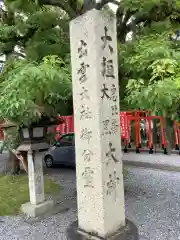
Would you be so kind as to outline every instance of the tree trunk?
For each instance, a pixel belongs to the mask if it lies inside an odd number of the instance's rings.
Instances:
[[[25,153],[21,153],[21,156],[20,160],[22,163],[22,165],[24,169],[26,172],[27,174],[28,172],[28,161],[27,156],[28,156],[27,152],[23,152]]]
[[[11,174],[16,175],[14,174],[19,174],[20,170],[20,162],[16,155],[13,153],[13,149],[16,149],[19,145],[19,139],[17,136],[14,141],[14,142],[13,146],[8,146],[8,150],[9,154],[8,158],[6,162],[6,174]],[[8,138],[8,136],[6,132],[5,133],[5,140],[9,139]]]
[[[0,154],[2,154],[5,147],[5,143],[4,140],[0,149]]]
[[[28,155],[26,151],[19,151],[21,152],[14,150],[13,151],[15,155],[19,161],[19,164],[21,161],[22,166],[26,172],[27,174],[28,172],[28,162],[27,155]]]
[[[172,151],[172,140],[173,134],[172,121],[170,119],[166,118],[163,119],[165,119],[164,122],[165,134],[166,144],[167,154],[170,155]]]
[[[19,158],[18,160],[14,153],[10,150],[9,151],[9,155],[6,165],[6,174],[12,174],[14,175],[19,174],[20,170],[20,163]]]

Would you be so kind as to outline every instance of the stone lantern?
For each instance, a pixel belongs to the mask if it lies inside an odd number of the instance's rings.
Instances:
[[[47,139],[47,135],[48,127],[58,125],[58,119],[51,119],[47,117],[42,117],[40,121],[36,123],[34,123],[27,127],[23,125],[20,129],[20,135],[22,140],[22,144],[17,148],[17,151],[27,152],[28,167],[29,187],[30,202],[22,205],[21,209],[23,213],[31,217],[36,217],[43,214],[48,210],[52,209],[53,205],[53,201],[45,201],[44,187],[43,166],[43,157],[44,151],[48,150],[49,146]]]

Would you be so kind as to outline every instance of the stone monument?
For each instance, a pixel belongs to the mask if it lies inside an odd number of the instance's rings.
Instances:
[[[23,144],[19,146],[17,150],[20,151],[27,151],[28,168],[29,190],[30,202],[26,203],[21,206],[21,209],[23,213],[30,217],[37,217],[46,213],[50,211],[53,207],[53,201],[51,200],[46,201],[45,199],[44,188],[44,184],[43,163],[43,155],[44,153],[40,150],[46,149],[50,146],[46,143],[41,143],[37,144]]]
[[[67,230],[68,235],[68,239],[102,239],[127,239],[138,240],[137,228],[129,221],[125,219],[124,194],[121,145],[120,134],[120,120],[118,74],[117,51],[116,22],[116,18],[114,14],[94,9],[71,21],[70,26],[71,54],[73,86],[73,99],[74,105],[75,127],[76,161],[77,189],[78,215],[78,222],[73,223]]]

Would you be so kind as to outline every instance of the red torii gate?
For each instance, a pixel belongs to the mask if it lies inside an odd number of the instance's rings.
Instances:
[[[120,115],[121,139],[122,137],[125,146],[124,151],[126,152],[129,146],[130,149],[131,145],[131,122],[135,120],[136,126],[135,124],[136,136],[136,153],[140,152],[141,145],[140,124],[140,123],[142,119],[146,120],[148,126],[146,129],[146,134],[148,138],[148,144],[149,152],[153,154],[153,145],[152,134],[151,121],[154,119],[158,119],[160,120],[161,132],[161,140],[162,146],[165,150],[166,152],[166,143],[164,131],[164,122],[162,117],[156,116],[151,116],[151,112],[149,111],[128,111],[124,112],[121,112]],[[57,138],[61,135],[70,132],[74,132],[74,117],[72,116],[62,116],[61,119],[63,119],[64,123],[59,125],[56,130],[57,130],[57,134],[56,138]]]
[[[149,153],[153,153],[153,148],[152,125],[151,127],[152,120],[157,119],[160,121],[161,144],[161,148],[164,149],[164,153],[167,154],[167,150],[166,149],[167,145],[165,135],[164,122],[164,118],[159,116],[151,116],[151,112],[149,111],[127,111],[125,112],[121,112],[120,115],[121,139],[122,138],[124,145],[124,151],[127,152],[128,148],[131,148],[131,135],[132,121],[135,121],[135,125],[136,141],[135,146],[136,144],[136,152],[139,153],[142,146],[141,145],[141,132],[140,134],[141,125],[140,127],[141,120],[145,120],[146,122],[146,134],[148,142]],[[64,120],[64,124],[60,124],[57,128],[57,134],[56,138],[59,138],[60,135],[70,132],[74,132],[74,117],[72,116],[63,116],[60,118]],[[179,150],[180,138],[180,123],[179,126],[177,121],[175,121],[174,124],[175,140],[176,146],[176,150]]]
[[[151,116],[151,112],[149,111],[127,111],[125,112],[121,112],[120,115],[121,139],[122,138],[124,145],[124,152],[128,152],[128,148],[131,148],[131,135],[132,121],[135,121],[135,129],[136,141],[135,139],[136,152],[139,153],[142,146],[141,141],[141,128],[140,123],[141,125],[141,120],[145,120],[146,122],[146,134],[148,142],[147,146],[149,150],[149,153],[153,153],[153,140],[152,125],[151,127],[152,120],[157,119],[160,121],[161,142],[161,146],[163,150],[164,148],[164,153],[167,154],[166,147],[167,144],[166,141],[164,129],[164,118],[159,116]],[[74,117],[72,116],[60,116],[60,125],[56,128],[57,136],[56,134],[56,139],[57,139],[63,134],[69,133],[70,132],[74,132]],[[176,121],[174,121],[174,128],[175,138],[176,150],[179,150],[180,138],[180,124]],[[0,140],[3,140],[4,138],[3,130],[1,128],[0,130]]]
[[[149,153],[153,153],[153,144],[152,129],[151,124],[152,120],[156,119],[160,120],[160,124],[161,138],[161,143],[163,150],[164,148],[164,153],[167,154],[166,146],[166,142],[164,128],[164,121],[163,117],[157,116],[143,116],[138,115],[134,116],[128,116],[127,115],[128,121],[131,125],[131,121],[135,121],[136,123],[136,152],[138,153],[140,152],[141,144],[140,124],[141,119],[142,120],[146,120],[146,122],[148,126],[146,129],[146,133],[148,142]],[[125,146],[125,152],[127,152],[127,146]],[[131,142],[129,138],[129,143]]]

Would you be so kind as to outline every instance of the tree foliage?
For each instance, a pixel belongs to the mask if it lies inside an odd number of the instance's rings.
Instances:
[[[119,55],[120,61],[120,67],[123,72],[124,81],[127,81],[127,103],[131,108],[152,110],[155,114],[162,115],[173,118],[177,117],[178,113],[180,92],[179,91],[180,70],[179,66],[180,62],[180,42],[174,40],[174,42],[170,36],[175,34],[180,28],[180,5],[178,5],[180,1],[156,1],[156,8],[152,8],[155,12],[147,18],[149,7],[146,15],[143,7],[143,11],[146,16],[146,21],[136,27],[136,33],[135,38],[125,44],[120,44],[119,46],[121,55]],[[150,4],[149,0],[146,5]],[[165,11],[161,11],[163,7]],[[157,15],[158,11],[160,15]]]
[[[178,61],[179,47],[176,43],[169,40],[169,34],[173,33],[179,28],[180,18],[180,0],[121,0],[120,2],[107,0],[100,1],[101,7],[110,2],[115,2],[118,4],[117,15],[117,32],[119,51],[119,70],[120,92],[121,101],[125,96],[124,89],[128,83],[128,102],[134,106],[142,108],[150,107],[151,103],[155,106],[153,101],[149,102],[141,101],[142,105],[140,106],[139,96],[134,92],[139,92],[139,85],[147,87],[153,84],[160,83],[161,80],[159,76],[153,81],[150,80],[154,76],[155,66],[162,64],[161,69],[165,62],[169,64]],[[34,61],[41,63],[43,58],[48,55],[56,55],[64,61],[69,60],[69,21],[82,14],[91,7],[96,1],[78,0],[30,0],[26,1],[18,0],[5,0],[6,9],[1,9],[0,51],[7,56],[17,56],[25,57],[27,66],[34,66]],[[155,111],[160,111],[160,107],[156,106]],[[127,38],[128,34],[132,34],[129,40]],[[171,77],[178,77],[171,73]],[[11,68],[10,63],[7,68]],[[143,96],[144,92],[139,95]],[[30,67],[31,71],[34,68]],[[137,100],[134,99],[137,95]]]
[[[67,111],[68,102],[72,97],[70,69],[69,46],[69,36],[66,28],[60,27],[63,21],[65,23],[67,19],[66,15],[63,11],[59,11],[55,8],[38,6],[35,1],[10,1],[6,0],[5,5],[1,5],[0,12],[0,54],[6,56],[5,66],[0,76],[1,105],[0,112],[0,117],[4,119],[8,119],[20,124],[29,124],[41,116],[39,106],[44,106],[45,114],[55,114],[57,111],[63,114]]]
[[[167,58],[163,58],[155,61],[148,67],[148,71],[150,71],[150,79],[148,83],[143,79],[131,79],[127,86],[128,97],[127,98],[133,107],[143,109],[153,110],[154,114],[163,116],[168,117],[174,119],[178,117],[179,113],[178,108],[179,110],[180,94],[180,72],[179,61],[173,59]]]
[[[153,110],[155,114],[167,116],[173,118],[177,117],[178,113],[179,105],[180,91],[179,93],[180,70],[179,66],[180,64],[180,44],[177,42],[171,42],[169,38],[169,31],[166,31],[160,34],[156,33],[148,36],[141,37],[135,44],[133,48],[134,52],[128,59],[127,57],[125,61],[128,66],[127,76],[129,81],[127,87],[127,99],[131,106],[136,108]]]
[[[52,7],[40,7],[32,1],[6,1],[5,9],[1,8],[0,37],[0,52],[3,54],[13,54],[17,56],[26,57],[27,59],[39,61],[45,56],[50,55],[57,55],[62,58],[66,57],[66,54],[69,53],[69,37],[67,34],[68,29],[69,28],[65,29],[66,18],[64,13]],[[22,4],[20,9],[20,3]],[[64,29],[62,28],[64,25]]]
[[[71,77],[68,65],[58,58],[54,56],[46,57],[40,63],[34,62],[27,62],[27,60],[20,60],[15,62],[13,68],[7,72],[5,80],[1,82],[0,87],[1,94],[0,99],[1,105],[0,112],[0,116],[4,116],[3,117],[19,124],[25,124],[27,125],[41,117],[41,111],[40,106],[44,106],[45,113],[52,115],[56,115],[57,113],[56,109],[59,102],[63,103],[70,97],[71,91]]]

